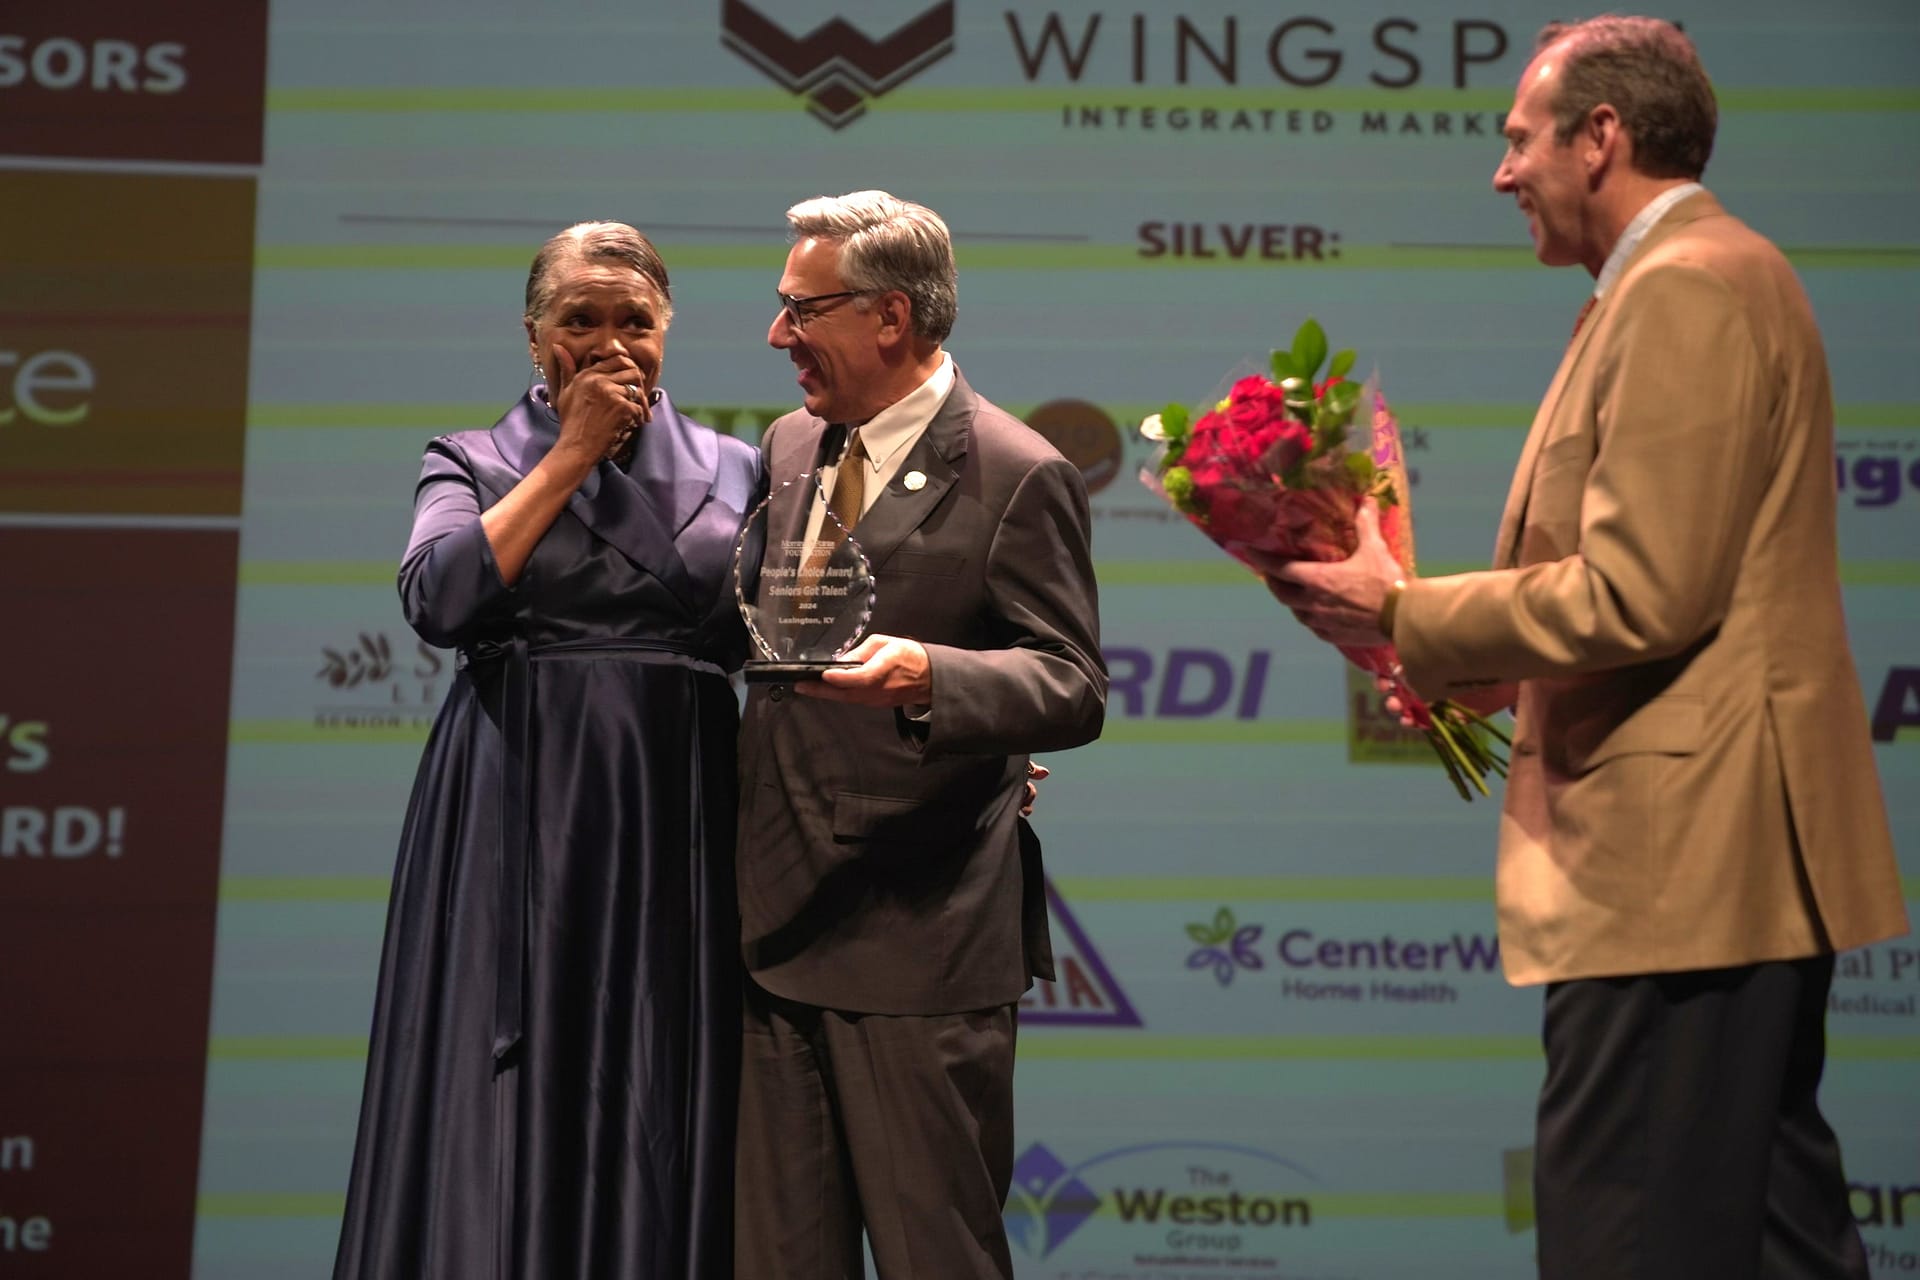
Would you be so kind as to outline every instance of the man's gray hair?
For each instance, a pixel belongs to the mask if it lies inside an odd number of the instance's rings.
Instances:
[[[879,190],[867,190],[836,197],[817,197],[792,206],[786,215],[796,239],[815,238],[840,244],[839,271],[846,289],[881,292],[899,291],[909,298],[914,333],[932,342],[943,342],[952,331],[957,311],[957,277],[948,227],[932,209]]]
[[[653,284],[660,295],[663,325],[671,319],[672,301],[667,270],[657,250],[644,234],[623,222],[591,221],[575,224],[545,241],[531,264],[525,292],[525,316],[536,323],[541,320],[555,292],[561,267],[580,262],[600,262],[626,267]]]

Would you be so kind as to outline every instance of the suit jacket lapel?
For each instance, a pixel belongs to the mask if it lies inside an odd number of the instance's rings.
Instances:
[[[1552,382],[1535,415],[1514,472],[1498,532],[1493,563],[1495,568],[1513,567],[1539,454],[1562,395],[1605,306],[1604,300],[1593,308],[1565,352]]]
[[[905,538],[929,516],[958,478],[958,466],[968,450],[978,399],[956,369],[954,386],[918,440],[911,447],[886,489],[853,528],[853,537],[876,574]],[[822,454],[830,424],[813,417],[777,434],[768,457],[769,473],[776,492],[769,509],[767,555],[777,555],[780,542],[802,539],[817,490],[805,479],[827,460]],[[917,472],[925,481],[918,490],[907,487],[906,478]]]
[[[643,495],[674,537],[680,536],[711,494],[718,471],[719,443],[715,434],[698,428],[681,416],[663,390],[653,408],[651,420],[642,431],[630,473]]]
[[[568,510],[593,533],[661,582],[678,601],[692,611],[700,607],[689,572],[675,545],[674,531],[634,477],[603,461],[568,499]],[[503,457],[524,477],[557,441],[558,425],[544,399],[544,388],[536,388],[493,429],[493,438]],[[651,443],[645,439],[653,424],[643,430],[642,449],[650,446],[660,468],[657,492],[665,512],[671,512],[679,500],[674,473],[681,463],[673,454],[676,430],[691,439],[692,429],[668,407],[674,425]],[[702,480],[697,459],[688,485],[698,484],[703,492],[712,485],[717,453],[716,442],[704,442],[714,447]]]
[[[854,528],[853,534],[876,574],[910,533],[924,522],[957,480],[959,464],[969,450],[972,423],[978,408],[978,400],[956,368],[954,386],[881,495]],[[908,487],[907,478],[915,473],[925,478],[920,489]]]
[[[490,432],[491,439],[500,456],[518,476],[523,477],[543,458],[557,440],[557,423],[545,401],[545,387],[534,387],[494,425]]]
[[[1597,332],[1632,268],[1652,249],[1683,226],[1702,217],[1724,213],[1714,196],[1704,191],[1681,200],[1647,232],[1623,266],[1606,296],[1598,300],[1569,344],[1553,380],[1536,414],[1516,467],[1497,536],[1493,563],[1495,568],[1513,567],[1517,559],[1519,542],[1538,459],[1563,394],[1575,369],[1579,366],[1592,336]]]
[[[819,491],[811,478],[823,461],[820,455],[829,424],[817,418],[802,421],[776,435],[767,460],[769,481],[772,492],[767,511],[767,537],[765,555],[772,558],[782,555],[782,545],[803,540],[814,496]]]

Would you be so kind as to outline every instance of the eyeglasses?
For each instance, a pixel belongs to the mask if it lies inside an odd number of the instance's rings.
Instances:
[[[796,329],[801,329],[820,313],[816,310],[808,313],[801,308],[825,302],[869,294],[877,291],[869,290],[850,290],[800,297],[778,293],[776,295],[791,326]]]

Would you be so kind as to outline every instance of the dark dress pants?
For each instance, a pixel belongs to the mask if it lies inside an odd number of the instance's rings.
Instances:
[[[757,1280],[857,1280],[865,1273],[859,1238],[864,1227],[881,1280],[1011,1280],[1012,1264],[1002,1216],[1013,1167],[1014,1006],[949,1015],[901,1016],[843,1013],[781,999],[747,982],[736,1174],[736,1275]]]
[[[1865,1253],[1852,1217],[1836,1138],[1816,1106],[1825,1053],[1824,1016],[1835,961],[1829,956],[1716,970],[1568,981],[1548,986],[1545,1007],[1547,1074],[1538,1110],[1535,1189],[1541,1280],[1867,1280]]]

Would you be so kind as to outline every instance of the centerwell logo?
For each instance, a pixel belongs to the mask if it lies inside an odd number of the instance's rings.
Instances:
[[[1045,1144],[1030,1145],[1017,1161],[1004,1218],[1011,1241],[1032,1259],[1047,1259],[1074,1238],[1083,1261],[1123,1260],[1136,1266],[1181,1266],[1204,1257],[1206,1265],[1228,1265],[1240,1270],[1276,1265],[1271,1254],[1286,1231],[1312,1228],[1315,1210],[1306,1190],[1319,1182],[1308,1170],[1268,1152],[1238,1144],[1203,1142],[1159,1142],[1130,1145],[1102,1152],[1071,1165]]]
[[[808,113],[836,131],[865,115],[869,102],[887,93],[953,51],[955,29],[954,0],[934,5],[878,40],[862,32],[838,16],[797,37],[742,0],[722,0],[722,44],[794,94],[806,97]]]
[[[1485,934],[1456,932],[1418,937],[1383,934],[1358,938],[1325,936],[1312,929],[1297,926],[1270,930],[1264,923],[1239,923],[1230,907],[1222,905],[1210,921],[1188,922],[1185,933],[1196,946],[1186,957],[1186,969],[1208,972],[1218,986],[1228,987],[1248,972],[1268,971],[1280,978],[1282,996],[1295,1000],[1347,1002],[1454,1003],[1461,993],[1448,979],[1492,975],[1499,967],[1498,938]]]

